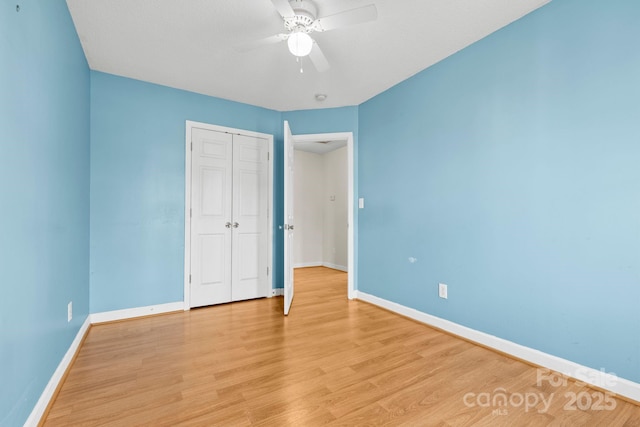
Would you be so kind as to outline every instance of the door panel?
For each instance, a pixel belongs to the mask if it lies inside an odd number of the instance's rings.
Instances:
[[[233,293],[233,300],[236,301],[256,298],[265,296],[261,288],[261,271],[257,271],[262,268],[260,261],[256,263],[256,258],[259,258],[261,238],[260,234],[256,233],[239,233],[234,243],[237,247],[235,262],[236,271],[234,276]]]
[[[266,140],[259,138],[240,135],[234,135],[233,146],[234,159],[233,178],[234,183],[233,210],[233,231],[232,258],[234,265],[232,273],[233,277],[232,296],[233,301],[262,297],[266,297],[268,293],[267,272],[268,212],[268,144]]]
[[[231,228],[227,228],[226,224],[231,221],[232,195],[232,182],[231,178],[232,162],[232,136],[226,133],[194,128],[192,132],[193,151],[192,156],[192,208],[191,231],[191,306],[195,307],[231,301],[231,265],[229,258],[232,241]]]
[[[202,203],[201,215],[209,217],[215,216],[219,217],[225,215],[225,209],[226,199],[229,197],[226,191],[226,182],[227,180],[225,175],[226,171],[224,168],[212,168],[202,167],[200,179],[201,181],[201,193],[199,196]]]
[[[224,286],[225,282],[224,272],[225,272],[224,266],[227,261],[225,252],[226,248],[225,246],[226,240],[223,234],[215,235],[200,235],[200,253],[204,255],[200,260],[201,286]]]
[[[260,178],[260,171],[242,170],[238,175],[238,180],[235,182],[238,187],[237,198],[238,196],[237,207],[238,217],[253,217],[257,218],[260,214],[260,200],[256,195],[260,193],[261,189]]]

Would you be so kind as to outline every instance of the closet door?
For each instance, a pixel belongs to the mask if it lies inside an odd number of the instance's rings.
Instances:
[[[192,172],[191,195],[192,204],[191,235],[191,306],[196,307],[232,301],[232,274],[231,270],[232,232],[232,177],[233,147],[231,134],[201,129],[192,129]]]
[[[235,301],[268,296],[266,283],[267,277],[268,212],[268,140],[241,135],[233,135],[233,186],[232,279],[232,300]]]
[[[191,307],[203,306],[268,296],[268,197],[269,143],[265,139],[203,129],[193,129],[192,133],[191,216],[191,280],[190,295]]]

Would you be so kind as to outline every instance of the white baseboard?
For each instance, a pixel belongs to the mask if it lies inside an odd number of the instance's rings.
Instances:
[[[492,335],[469,328],[441,318],[365,293],[360,291],[355,291],[355,298],[375,305],[474,342],[510,355],[533,364],[562,374],[640,403],[640,384],[602,371],[587,367],[565,359],[542,352]]]
[[[348,268],[345,266],[335,264],[326,262],[308,262],[306,263],[300,263],[294,264],[294,268],[300,268],[317,267],[321,267],[323,266],[329,268],[346,272],[348,271]]]
[[[184,310],[184,302],[179,302],[157,305],[90,314],[87,317],[60,363],[48,383],[24,425],[29,427],[38,425],[58,386],[75,355],[79,348],[81,342],[88,330],[90,325],[94,324],[127,319],[150,315]]]
[[[145,316],[184,310],[184,301],[177,302],[127,309],[117,310],[91,314],[91,324],[95,324],[120,320],[128,319]]]
[[[78,331],[69,348],[60,362],[49,381],[29,416],[24,425],[29,427],[38,425],[48,406],[59,384],[78,350],[81,343],[91,324],[90,315],[89,315]]]
[[[321,264],[325,267],[341,271],[347,272],[348,270],[349,269],[345,266],[330,263],[326,263]]]
[[[294,268],[299,268],[318,267],[323,266],[323,262],[319,261],[315,262],[310,262],[294,263]]]
[[[284,292],[284,288],[273,288],[271,292],[271,297],[279,296],[283,296]]]

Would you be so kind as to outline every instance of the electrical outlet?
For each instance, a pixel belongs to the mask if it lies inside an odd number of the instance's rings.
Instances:
[[[438,293],[440,298],[447,299],[448,297],[448,289],[446,284],[440,283],[439,282]]]
[[[68,321],[69,323],[72,319],[73,313],[73,309],[72,302],[71,300],[68,304]]]

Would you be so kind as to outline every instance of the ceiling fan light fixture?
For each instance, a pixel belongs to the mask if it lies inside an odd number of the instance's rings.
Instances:
[[[299,57],[303,57],[309,55],[312,49],[313,45],[313,40],[307,33],[298,31],[300,32],[295,32],[290,35],[287,42],[289,50],[293,55]]]

